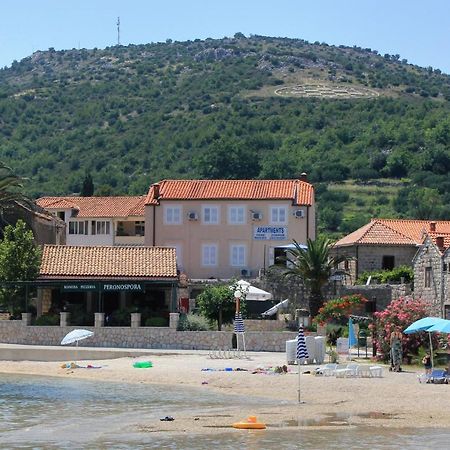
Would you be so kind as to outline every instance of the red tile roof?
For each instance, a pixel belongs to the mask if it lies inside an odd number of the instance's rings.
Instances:
[[[418,245],[422,243],[426,233],[430,233],[430,224],[435,224],[436,235],[450,233],[450,221],[411,220],[405,219],[373,219],[367,224],[336,242],[335,246],[346,246],[359,244],[368,245]]]
[[[150,187],[145,204],[158,204],[160,200],[227,200],[231,199],[236,200],[266,200],[287,199],[292,200],[295,205],[312,205],[314,201],[314,188],[310,183],[300,180],[163,180]],[[159,196],[157,191],[159,187]]]
[[[43,197],[36,200],[37,204],[47,210],[73,209],[78,210],[77,217],[82,218],[103,218],[116,217],[123,218],[131,216],[135,216],[144,217],[144,208],[145,196],[118,196],[116,197]]]
[[[434,244],[439,247],[437,243],[437,238],[439,237],[443,238],[443,249],[446,249],[450,247],[450,232],[448,233],[447,233],[428,232],[427,234],[431,239]]]
[[[176,252],[174,248],[158,247],[141,247],[95,246],[91,247],[83,246],[44,245],[39,279],[54,279],[58,278],[73,279],[91,279],[95,278],[118,279],[164,279],[177,277]]]

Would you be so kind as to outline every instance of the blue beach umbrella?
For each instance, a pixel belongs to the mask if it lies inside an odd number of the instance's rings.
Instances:
[[[435,317],[425,317],[414,322],[406,328],[403,332],[406,334],[411,334],[417,332],[424,331],[428,332],[429,336],[429,340],[430,352],[432,367],[434,367],[433,353],[433,349],[431,335],[431,328],[438,325],[442,323],[449,322],[444,319]],[[437,331],[436,329],[432,331]]]
[[[354,328],[353,325],[353,321],[351,317],[350,316],[348,323],[348,341],[349,349],[357,344],[357,340],[355,334]]]
[[[300,325],[297,340],[296,354],[296,358],[298,365],[299,382],[298,397],[298,402],[302,404],[301,399],[300,380],[301,374],[300,366],[303,361],[309,357],[308,351],[307,350],[303,327],[304,326]]]
[[[414,322],[407,327],[407,328],[402,332],[406,334],[410,334],[421,331],[428,331],[429,328],[445,320],[445,319],[434,317],[425,317]]]
[[[442,319],[442,320],[426,330],[429,332],[437,332],[450,334],[450,320]]]

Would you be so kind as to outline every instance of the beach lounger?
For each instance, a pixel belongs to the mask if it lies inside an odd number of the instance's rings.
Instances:
[[[444,384],[448,383],[447,374],[445,370],[441,369],[433,369],[431,373],[427,375],[427,379],[426,381],[427,383],[438,384]]]
[[[345,368],[336,370],[335,374],[337,378],[352,378],[357,377],[359,376],[360,366],[357,364],[348,364]]]
[[[334,376],[337,368],[339,366],[335,363],[330,363],[316,369],[316,375],[330,376]]]

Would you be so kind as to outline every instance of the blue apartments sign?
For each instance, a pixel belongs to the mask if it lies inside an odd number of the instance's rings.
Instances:
[[[255,226],[253,233],[253,240],[288,240],[288,227],[282,226]]]

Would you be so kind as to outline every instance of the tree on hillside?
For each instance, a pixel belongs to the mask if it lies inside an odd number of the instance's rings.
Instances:
[[[22,220],[18,220],[15,226],[9,225],[4,228],[4,238],[0,242],[0,282],[27,281],[33,281],[38,277],[41,254],[39,247],[35,244],[33,234]],[[9,286],[0,285],[0,302],[13,316],[25,311],[25,288],[13,285]]]
[[[342,262],[346,260],[346,256],[331,256],[330,251],[333,245],[331,241],[323,236],[314,241],[308,238],[306,249],[294,240],[294,248],[286,250],[286,257],[280,257],[279,260],[289,263],[284,273],[286,276],[293,275],[301,278],[309,290],[309,308],[311,316],[315,317],[323,304],[324,296],[323,298],[322,289],[327,282],[333,270]]]
[[[83,181],[81,192],[81,196],[85,197],[89,197],[93,196],[94,192],[94,187],[93,180],[91,174],[87,172]]]
[[[6,224],[4,216],[7,211],[17,207],[17,203],[21,203],[29,207],[34,207],[34,203],[25,195],[22,192],[23,184],[22,184],[25,179],[15,174],[10,167],[0,161],[0,232]]]

